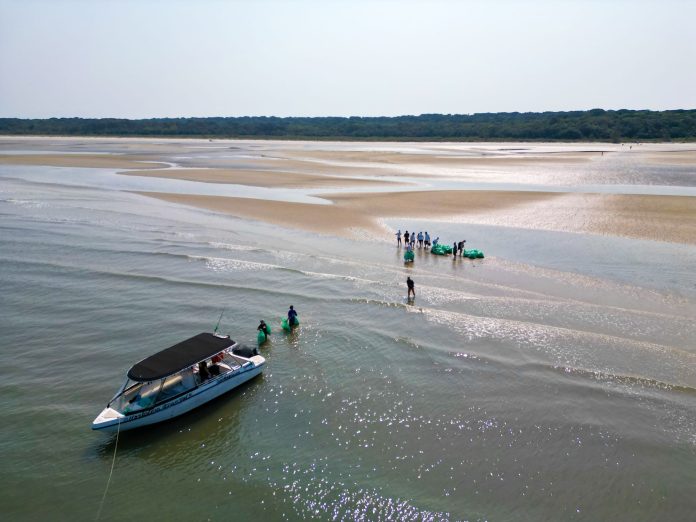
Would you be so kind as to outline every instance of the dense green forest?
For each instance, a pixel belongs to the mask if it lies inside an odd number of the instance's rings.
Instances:
[[[34,119],[0,118],[0,135],[121,136],[162,136],[179,137],[340,140],[435,140],[468,141],[500,140],[561,141],[677,141],[696,140],[696,110],[647,111],[594,109],[587,111],[524,113],[484,113],[468,115],[425,114],[416,116],[380,117],[235,117],[124,119],[105,118],[101,119],[66,118]]]

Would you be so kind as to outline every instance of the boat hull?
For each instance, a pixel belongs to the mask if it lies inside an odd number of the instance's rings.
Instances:
[[[248,366],[213,379],[171,400],[144,411],[128,415],[124,415],[108,407],[104,409],[91,425],[93,430],[108,432],[125,431],[165,421],[186,413],[230,391],[260,374],[265,366],[265,359],[258,357],[262,362],[252,362],[252,366]]]

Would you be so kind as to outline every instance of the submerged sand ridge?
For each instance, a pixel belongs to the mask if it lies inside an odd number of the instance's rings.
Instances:
[[[172,168],[168,169],[141,171],[141,170],[120,172],[125,175],[157,177],[209,183],[235,184],[271,188],[307,188],[346,187],[359,185],[386,186],[396,184],[389,181],[377,179],[338,177],[328,175],[306,174],[294,172],[238,169],[225,169],[215,168],[197,169],[193,168],[185,169]]]
[[[208,184],[244,185],[274,190],[273,200],[250,197],[222,197],[195,193],[173,194],[165,191],[139,192],[148,196],[246,218],[323,233],[351,236],[360,230],[388,236],[380,220],[389,218],[412,217],[511,227],[611,235],[692,244],[696,244],[696,196],[650,194],[650,184],[683,188],[696,189],[696,153],[692,145],[656,144],[649,145],[583,144],[333,143],[214,140],[82,139],[48,139],[17,140],[0,141],[0,165],[35,165],[116,169],[123,175],[193,181]],[[326,206],[284,201],[282,190],[305,191],[332,203]],[[615,193],[594,193],[598,185],[615,187]],[[647,195],[620,193],[638,185]],[[471,190],[477,182],[489,186]],[[573,192],[564,192],[563,186],[573,187]],[[500,186],[500,190],[489,190],[491,184]],[[321,196],[316,194],[317,189],[327,189]]]

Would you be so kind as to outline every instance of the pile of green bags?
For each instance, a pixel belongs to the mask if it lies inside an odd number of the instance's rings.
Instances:
[[[452,247],[450,246],[438,243],[438,244],[433,245],[431,249],[431,253],[438,255],[448,255],[452,254]]]
[[[406,262],[410,262],[414,261],[414,252],[410,250],[409,250],[404,253],[404,261]]]
[[[466,257],[470,259],[483,258],[484,258],[484,255],[482,251],[474,249],[470,249],[472,250],[464,250],[463,255],[463,257]]]
[[[431,253],[438,255],[452,255],[452,247],[447,245],[438,243],[431,248]],[[474,249],[469,250],[464,250],[463,257],[466,257],[470,259],[484,258],[484,255],[482,251]]]

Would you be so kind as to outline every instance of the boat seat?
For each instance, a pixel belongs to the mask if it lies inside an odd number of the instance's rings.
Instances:
[[[172,379],[165,382],[157,401],[159,402],[168,397],[180,394],[195,387],[191,384],[193,377],[192,373],[190,376],[185,376],[179,375]]]

